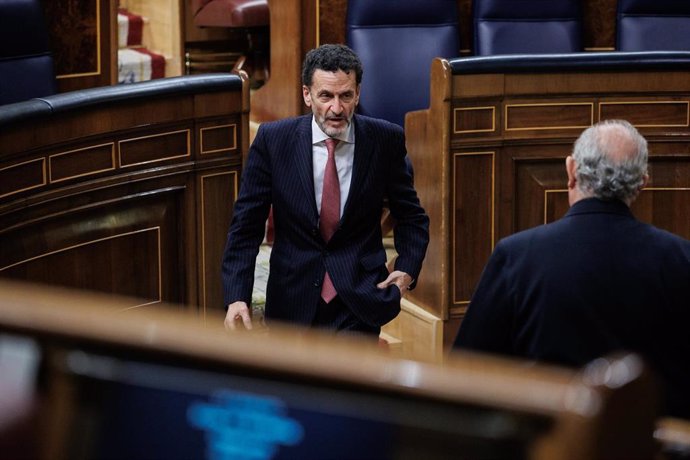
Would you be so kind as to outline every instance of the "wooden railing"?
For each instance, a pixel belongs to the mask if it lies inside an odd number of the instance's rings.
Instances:
[[[205,453],[271,452],[293,458],[401,458],[650,459],[659,450],[653,436],[655,406],[652,383],[640,360],[634,354],[602,358],[577,371],[479,355],[453,353],[443,365],[396,359],[377,346],[344,337],[336,339],[316,332],[274,327],[260,332],[227,332],[222,328],[221,315],[210,313],[206,321],[192,314],[161,307],[131,311],[129,300],[0,281],[0,357],[0,371],[10,393],[0,400],[0,446],[6,446],[5,455],[30,454],[32,458],[92,458],[106,455],[112,458],[201,458]]]
[[[217,74],[173,78],[135,84],[82,90],[0,107],[0,277],[31,281],[130,296],[133,308],[163,302],[196,307],[201,312],[223,308],[219,266],[239,182],[243,157],[248,149],[249,94],[245,77]]]

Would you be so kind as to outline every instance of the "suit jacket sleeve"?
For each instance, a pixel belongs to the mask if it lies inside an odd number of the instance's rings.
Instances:
[[[470,349],[484,352],[506,354],[513,354],[512,340],[514,317],[514,311],[510,286],[510,271],[508,267],[509,256],[503,245],[499,243],[489,260],[484,270],[465,316],[462,321],[459,332],[454,343],[454,348]]]
[[[222,262],[222,277],[224,292],[225,307],[234,301],[243,301],[250,305],[254,280],[254,272],[257,255],[265,234],[265,226],[271,203],[271,181],[272,174],[270,160],[266,147],[264,132],[260,126],[256,137],[250,148],[247,162],[242,175],[240,191],[234,206],[233,216],[228,235]]]
[[[412,169],[411,165],[408,161],[404,136],[401,129],[391,142],[393,155],[387,193],[391,214],[395,220],[394,237],[395,248],[398,254],[395,264],[395,269],[409,274],[414,281],[410,288],[414,288],[420,272],[429,241],[429,219],[421,205],[413,184]]]

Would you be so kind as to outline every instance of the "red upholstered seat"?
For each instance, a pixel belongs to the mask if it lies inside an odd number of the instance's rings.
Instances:
[[[192,0],[192,11],[194,11],[194,21],[195,25],[205,27],[216,27],[245,28],[265,26],[269,25],[269,9],[267,0]]]

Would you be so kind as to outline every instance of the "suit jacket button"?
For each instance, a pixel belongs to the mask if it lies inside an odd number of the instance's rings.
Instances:
[[[312,234],[312,236],[317,236],[318,232],[319,231],[315,228],[312,228],[311,232]]]
[[[315,280],[313,284],[315,286],[313,287],[318,287],[320,285],[320,281],[318,280],[319,279]]]

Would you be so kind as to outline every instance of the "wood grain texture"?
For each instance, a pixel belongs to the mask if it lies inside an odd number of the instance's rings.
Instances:
[[[123,295],[133,299],[132,307],[168,302],[204,312],[223,308],[220,280],[220,260],[239,184],[241,165],[248,146],[248,86],[245,78],[243,89],[167,95],[165,99],[146,96],[68,110],[37,123],[33,120],[3,127],[0,137],[0,277],[31,281]]]

